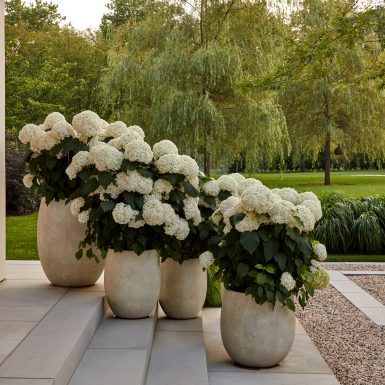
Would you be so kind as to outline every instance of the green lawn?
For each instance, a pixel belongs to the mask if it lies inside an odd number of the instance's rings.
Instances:
[[[252,176],[260,180],[269,187],[293,187],[300,191],[304,191],[309,190],[319,194],[327,192],[336,192],[356,197],[373,195],[378,194],[385,194],[385,172],[367,171],[353,172],[332,172],[332,186],[323,186],[323,172],[288,173],[273,173],[245,174],[246,177]],[[25,216],[7,217],[7,259],[38,259],[37,255],[36,238],[36,229],[37,213]],[[331,255],[327,261],[385,261],[385,256],[347,255],[341,256]]]

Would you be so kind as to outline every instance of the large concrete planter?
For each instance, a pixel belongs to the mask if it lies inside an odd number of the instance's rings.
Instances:
[[[121,318],[127,318],[132,319],[148,317],[156,305],[159,297],[160,285],[160,259],[157,251],[153,250],[145,251],[139,255],[132,251],[115,252],[110,249],[107,254],[104,281],[106,297],[108,304],[115,315]]]
[[[166,315],[171,318],[178,319],[186,319],[195,318],[201,311],[205,301],[207,286],[207,273],[203,270],[198,258],[186,260],[181,264],[169,258],[161,264],[161,278],[160,303]]]
[[[262,305],[256,304],[252,296],[224,289],[222,293],[221,330],[222,339],[225,349],[233,360],[237,363],[245,366],[261,368],[274,366],[284,359],[289,352],[293,343],[295,332],[295,313],[277,302],[274,308],[269,302]]]
[[[79,242],[83,240],[87,225],[79,223],[77,219],[71,214],[69,205],[65,205],[64,201],[57,202],[53,201],[47,206],[44,199],[42,199],[39,210],[37,232],[37,240],[39,257],[43,269],[47,277],[52,284],[57,286],[72,287],[80,287],[93,285],[99,278],[104,268],[104,262],[100,257],[98,262],[85,256],[78,261],[75,256],[78,249]]]

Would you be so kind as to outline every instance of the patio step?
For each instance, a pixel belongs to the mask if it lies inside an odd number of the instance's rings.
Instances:
[[[77,366],[96,330],[104,314],[104,294],[96,287],[81,289],[57,289],[52,292],[59,294],[64,293],[45,315],[42,310],[42,317],[0,365],[0,385],[44,385],[48,384],[63,385],[67,384]],[[10,295],[4,294],[20,302],[22,307],[28,312],[28,308],[18,296],[20,289],[9,288]],[[17,309],[10,306],[10,311]],[[2,311],[7,307],[3,306]]]
[[[108,310],[105,317],[100,324],[86,351],[72,377],[68,385],[144,385],[146,381],[147,370],[153,341],[157,317],[157,306],[149,318],[136,320],[120,319],[113,316],[112,312]]]
[[[146,385],[208,385],[208,379],[205,348],[203,337],[202,319],[200,315],[197,319],[185,320],[177,320],[167,319],[160,309],[160,315],[158,319],[154,341],[149,366]]]

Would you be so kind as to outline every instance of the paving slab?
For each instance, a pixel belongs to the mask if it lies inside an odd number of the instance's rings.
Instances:
[[[103,294],[96,292],[86,292],[68,291],[60,300],[4,362],[0,367],[0,378],[55,379],[55,385],[66,385],[90,341],[103,315]]]
[[[378,271],[368,270],[360,271],[340,270],[340,273],[346,275],[367,275],[385,275],[385,271]]]
[[[24,379],[4,378],[0,378],[0,385],[54,385],[54,381],[50,379]]]
[[[11,280],[19,280],[17,279],[26,280],[42,280],[46,282],[49,282],[43,270],[39,261],[36,261],[36,263],[24,263],[29,261],[27,261],[6,261],[6,280],[10,279]],[[29,262],[35,262],[34,260]],[[16,262],[12,264],[11,262]]]
[[[364,293],[364,290],[354,282],[352,280],[348,279],[349,280],[335,280],[337,281],[332,280],[331,282],[332,286],[342,293]]]
[[[168,331],[194,331],[201,332],[203,331],[202,322],[202,314],[200,313],[197,318],[192,319],[182,320],[178,320],[167,318],[165,314],[161,308],[159,308],[159,313],[157,323],[157,330]]]
[[[344,275],[340,272],[336,270],[328,270],[328,272],[330,279],[331,282],[336,281],[349,281],[349,278]]]
[[[210,385],[340,385],[334,375],[326,374],[307,374],[299,375],[295,374],[261,373],[256,371],[248,373],[226,372],[215,373],[211,372],[209,374],[209,379]]]

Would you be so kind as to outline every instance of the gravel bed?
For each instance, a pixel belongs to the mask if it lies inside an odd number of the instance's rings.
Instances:
[[[309,302],[305,310],[299,309],[296,312],[298,318],[331,369],[334,373],[341,385],[385,385],[385,327],[376,325],[338,292],[332,286],[325,290],[317,293]]]
[[[364,271],[370,270],[374,271],[385,271],[385,263],[383,264],[358,264],[336,263],[323,263],[323,267],[328,270],[337,270]]]
[[[385,276],[369,275],[364,276],[349,276],[349,279],[353,280],[359,286],[366,291],[380,302],[385,305]]]

